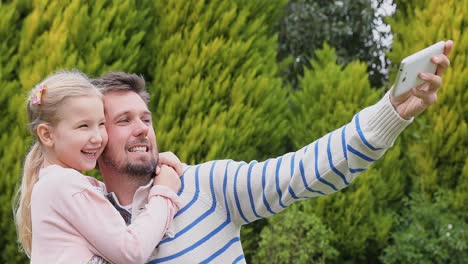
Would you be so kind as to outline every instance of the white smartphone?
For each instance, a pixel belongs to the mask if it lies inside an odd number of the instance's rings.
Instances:
[[[431,58],[436,55],[444,53],[445,41],[440,41],[403,59],[400,64],[395,83],[392,90],[392,95],[396,97],[401,95],[407,92],[412,88],[425,82],[417,77],[420,72],[436,73],[437,64],[432,63]]]

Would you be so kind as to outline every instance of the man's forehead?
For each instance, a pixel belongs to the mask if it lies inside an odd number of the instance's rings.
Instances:
[[[105,94],[104,97],[104,104],[105,112],[113,116],[122,114],[127,113],[146,113],[151,114],[146,104],[143,100],[137,93],[129,91],[113,91]]]

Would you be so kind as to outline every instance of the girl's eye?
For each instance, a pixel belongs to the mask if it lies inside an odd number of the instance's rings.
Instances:
[[[99,123],[99,126],[104,126],[105,124],[106,123],[103,122]]]
[[[126,118],[122,119],[121,119],[117,122],[119,123],[123,123],[128,122],[128,119]]]

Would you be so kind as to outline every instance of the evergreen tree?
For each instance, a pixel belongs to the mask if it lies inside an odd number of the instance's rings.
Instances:
[[[298,264],[305,263],[309,264],[314,263],[329,263],[338,256],[338,252],[331,244],[335,237],[333,233],[315,214],[301,210],[300,206],[294,205],[292,207],[276,216],[268,219],[268,226],[262,229],[260,235],[261,239],[259,244],[259,248],[254,257],[252,263],[263,263],[266,259],[271,263],[296,263]]]
[[[1,205],[0,214],[0,231],[2,234],[0,237],[0,262],[5,263],[19,263],[26,262],[25,257],[18,253],[18,245],[16,241],[16,235],[12,211],[12,199],[17,183],[17,178],[21,172],[22,158],[28,144],[28,140],[25,140],[26,136],[26,121],[25,116],[19,113],[18,107],[22,105],[25,97],[20,91],[21,85],[17,78],[17,71],[19,67],[19,62],[21,58],[18,53],[20,38],[19,32],[23,24],[22,18],[29,13],[30,7],[21,1],[3,1],[0,5],[0,12],[2,15],[0,26],[0,39],[2,39],[0,46],[0,84],[1,88],[0,99],[0,109],[2,109],[2,116],[0,123],[0,164],[2,171],[0,178],[0,201]]]
[[[466,62],[468,53],[468,35],[465,28],[468,21],[467,16],[468,0],[455,1],[428,0],[424,1],[397,1],[397,13],[390,21],[395,35],[392,52],[387,56],[395,63],[408,55],[440,40],[454,39],[454,47],[450,55],[451,65],[443,77],[443,84],[438,93],[438,103],[416,119],[415,123],[405,134],[402,140],[407,150],[404,157],[412,165],[407,167],[409,191],[417,193],[417,197],[422,196],[421,200],[411,201],[412,211],[420,215],[406,214],[401,215],[400,225],[394,227],[393,239],[382,258],[387,263],[394,263],[402,259],[410,259],[419,262],[427,261],[426,247],[431,247],[431,262],[445,264],[447,260],[466,259],[462,252],[466,251],[466,244],[460,243],[460,238],[445,238],[440,236],[442,227],[448,215],[457,221],[461,226],[461,230],[466,230],[468,220],[466,215],[468,195],[468,154],[466,146],[468,145],[468,107],[467,103],[468,93],[465,89],[468,85]],[[440,210],[440,204],[426,201],[438,200],[436,193],[443,193],[449,213]],[[419,230],[415,226],[431,229],[432,234]],[[390,73],[395,76],[397,62]],[[428,243],[421,244],[416,241],[423,240]],[[427,217],[428,211],[433,215]],[[402,250],[406,252],[397,253]]]
[[[339,251],[340,255],[335,261],[341,263],[348,261],[359,263],[376,261],[386,244],[393,221],[392,217],[393,213],[392,203],[403,191],[405,187],[404,174],[400,168],[405,166],[404,162],[399,160],[401,155],[401,148],[398,141],[393,148],[387,152],[384,159],[378,162],[365,172],[347,189],[331,195],[303,202],[300,209],[306,214],[316,214],[324,224],[330,228],[336,236],[331,246]],[[371,88],[368,79],[365,62],[351,62],[345,67],[337,63],[337,58],[334,50],[326,44],[323,49],[316,52],[316,59],[311,61],[312,69],[306,71],[300,82],[301,90],[296,91],[291,94],[291,128],[290,137],[296,149],[305,144],[350,121],[353,115],[361,109],[377,101],[383,94]],[[294,251],[296,248],[284,248],[285,251]],[[294,209],[286,213],[296,214]],[[290,223],[284,223],[285,227]]]
[[[28,26],[23,28],[21,35],[20,53],[23,66],[19,74],[24,86],[29,88],[36,82],[55,70],[76,68],[90,75],[99,75],[110,70],[116,70],[134,72],[145,72],[150,59],[145,54],[148,48],[146,44],[149,38],[145,35],[154,20],[149,15],[150,5],[144,1],[136,1],[130,0],[117,3],[109,0],[96,1],[91,4],[82,0],[74,0],[66,4],[55,1],[43,1],[35,2],[33,12],[24,20]]]
[[[283,66],[276,64],[276,26],[286,1],[187,1],[120,1],[117,5],[112,1],[101,0],[91,3],[81,0],[73,0],[66,4],[55,1],[3,1],[0,5],[1,20],[0,27],[0,83],[2,87],[0,106],[6,112],[0,121],[0,165],[3,170],[0,180],[0,201],[3,205],[0,211],[0,263],[26,263],[27,259],[18,250],[11,206],[12,196],[20,174],[23,159],[31,140],[26,130],[25,93],[36,83],[55,70],[76,68],[90,75],[100,75],[109,70],[120,70],[145,74],[150,89],[156,129],[160,149],[174,151],[184,162],[195,163],[216,158],[259,159],[284,153],[289,143],[298,148],[348,121],[355,112],[377,100],[383,94],[370,88],[365,63],[351,62],[345,67],[338,65],[336,52],[325,45],[300,81],[301,90],[292,92],[290,104],[292,114],[288,116],[287,90],[281,87],[282,81],[279,76]],[[468,105],[466,57],[468,50],[468,39],[465,29],[468,0],[425,0],[421,1],[397,1],[397,14],[390,22],[395,33],[395,41],[389,57],[395,63],[409,54],[441,39],[454,39],[455,47],[451,54],[452,65],[445,75],[437,105],[418,118],[381,160],[364,173],[347,189],[332,195],[301,203],[271,222],[277,230],[288,230],[298,217],[309,215],[304,225],[323,222],[322,229],[304,231],[305,236],[328,229],[336,236],[320,249],[337,262],[375,262],[389,242],[390,232],[395,223],[394,215],[401,206],[403,197],[412,191],[422,192],[431,197],[438,188],[448,192],[449,208],[465,212],[468,189],[468,130],[467,125]],[[259,237],[257,232],[264,226],[261,222],[243,230],[243,242],[248,260],[255,251]],[[262,233],[260,252],[266,252],[273,235],[265,229]],[[266,258],[259,253],[253,257],[259,261]],[[337,259],[332,249],[337,249],[340,255]],[[391,237],[397,240],[404,231]],[[283,250],[297,250],[286,246]],[[462,217],[461,225],[467,221]]]
[[[301,89],[291,93],[291,127],[290,138],[294,144],[295,148],[299,148],[351,120],[351,119],[356,112],[378,100],[382,94],[378,91],[372,90],[369,83],[365,64],[357,61],[355,61],[346,66],[341,65],[337,61],[336,51],[327,44],[321,49],[315,52],[316,59],[310,61],[312,68],[306,71],[303,78],[300,79]]]
[[[284,114],[287,110],[286,90],[281,88],[281,80],[278,76],[279,68],[275,61],[276,51],[276,38],[272,26],[267,24],[284,5],[284,1],[245,1],[241,4],[228,1],[221,2],[203,1],[174,1],[154,3],[156,22],[153,49],[159,51],[155,54],[152,88],[152,104],[159,145],[162,150],[172,150],[185,162],[196,163],[216,158],[230,158],[246,160],[262,158],[283,153],[286,128]]]
[[[281,154],[285,151],[286,121],[287,106],[286,89],[282,89],[282,80],[279,76],[280,69],[276,61],[276,31],[274,27],[287,0],[275,1],[264,0],[258,1],[201,1],[197,0],[185,1],[171,0],[166,2],[155,1],[154,15],[157,22],[154,28],[154,39],[152,47],[155,52],[151,73],[152,83],[151,89],[153,117],[160,149],[173,151],[185,162],[192,164],[218,158],[229,158],[241,160],[261,159]],[[245,254],[248,261],[257,247],[258,231],[263,225],[264,221],[258,221],[243,228],[241,236]]]
[[[468,234],[466,231],[466,211],[462,212],[451,210],[450,200],[447,193],[441,192],[435,195],[434,199],[428,198],[423,195],[415,193],[411,195],[411,199],[405,199],[405,206],[401,215],[398,219],[395,229],[396,230],[392,235],[393,244],[386,248],[381,259],[384,263],[390,264],[397,263],[434,263],[438,264],[459,263],[464,263],[468,258]]]
[[[454,39],[454,47],[450,55],[451,65],[443,77],[443,83],[438,94],[439,101],[420,117],[405,138],[408,145],[407,155],[413,165],[409,169],[414,190],[431,195],[441,188],[456,192],[456,199],[453,204],[456,209],[467,210],[466,203],[462,202],[468,200],[467,189],[467,175],[468,152],[466,147],[468,143],[468,129],[467,125],[468,115],[468,91],[464,88],[468,87],[468,70],[466,66],[468,51],[468,36],[465,27],[468,22],[467,14],[468,0],[454,1],[427,0],[423,3],[407,4],[407,10],[403,13],[397,11],[396,15],[390,22],[395,33],[395,37],[392,51],[388,57],[396,63],[404,57],[437,41],[450,39]]]
[[[298,86],[297,79],[304,73],[304,67],[310,67],[309,60],[313,58],[315,50],[320,48],[323,42],[327,42],[336,49],[339,64],[345,64],[357,59],[367,62],[370,81],[374,87],[381,87],[387,80],[388,59],[384,56],[389,47],[390,30],[382,19],[388,14],[382,11],[387,9],[391,1],[375,0],[348,0],[340,1],[318,0],[290,0],[284,11],[279,30],[278,58],[280,61],[291,56],[293,60],[285,71],[288,81],[292,83],[294,87]],[[384,4],[387,8],[383,9]]]

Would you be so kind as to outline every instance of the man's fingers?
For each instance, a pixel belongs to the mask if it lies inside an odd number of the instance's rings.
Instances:
[[[435,56],[432,60],[433,63],[438,64],[437,71],[436,69],[436,74],[440,76],[440,75],[444,73],[446,69],[450,66],[450,61],[448,58],[448,56],[451,51],[453,47],[453,42],[452,40],[448,40],[445,45],[444,52],[442,55]]]
[[[420,87],[416,87],[411,90],[411,93],[418,98],[422,100],[422,102],[424,105],[426,107],[433,104],[437,101],[437,92],[435,91],[427,91],[419,88],[422,88]]]
[[[441,75],[445,72],[450,65],[450,61],[446,55],[441,54],[441,55],[434,56],[431,61],[435,64],[437,64],[437,67],[436,74],[440,76]]]
[[[439,87],[440,87],[442,83],[442,79],[440,76],[428,73],[420,73],[418,77],[422,80],[427,82],[430,83],[429,87],[427,90],[427,91],[432,92],[436,92]],[[424,85],[419,86],[419,88],[425,87],[424,86]],[[423,89],[418,89],[421,90],[425,90]]]
[[[451,40],[447,40],[445,46],[444,53],[447,57],[448,55],[451,51],[453,47],[453,41]]]

